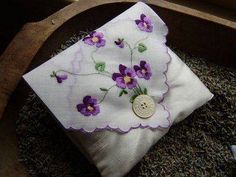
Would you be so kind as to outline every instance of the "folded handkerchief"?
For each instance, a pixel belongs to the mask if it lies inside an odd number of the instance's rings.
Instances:
[[[153,10],[143,3],[139,2],[132,7],[101,27],[88,34],[83,39],[50,60],[23,76],[28,83],[64,127],[74,142],[97,167],[104,177],[119,177],[125,174],[140,160],[150,147],[166,133],[173,122],[177,122],[185,118],[194,110],[212,98],[212,94],[190,70],[165,44],[168,31],[167,26]]]

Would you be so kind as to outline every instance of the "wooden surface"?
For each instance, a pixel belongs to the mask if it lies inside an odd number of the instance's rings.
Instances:
[[[91,29],[103,24],[131,6],[134,0],[80,0],[79,2],[73,3],[42,21],[35,23],[29,23],[24,26],[14,39],[0,58],[0,115],[3,115],[0,121],[0,141],[2,145],[0,147],[0,152],[5,152],[0,155],[0,176],[6,177],[26,175],[24,170],[16,160],[17,156],[15,129],[15,121],[19,107],[21,106],[24,99],[27,88],[22,82],[18,85],[22,75],[29,67],[30,63],[34,59],[33,65],[29,68],[34,68],[39,64],[47,60],[52,52],[63,42],[74,33],[79,30],[84,30],[89,27]],[[162,1],[150,0],[149,3],[152,4],[152,8],[157,12],[166,23],[169,28],[168,42],[184,50],[196,55],[204,57],[217,63],[235,67],[236,63],[234,60],[236,53],[235,45],[236,37],[235,31],[236,27],[235,21],[224,17],[215,13],[210,13],[203,10],[189,8],[188,6],[177,4],[171,1],[167,2]],[[9,99],[11,104],[8,105],[4,115],[3,112]],[[94,18],[94,14],[99,14],[99,20]],[[3,165],[8,166],[3,171],[1,168]],[[11,98],[10,97],[17,86],[18,87]],[[121,2],[117,4],[112,4],[115,2]],[[1,164],[4,161],[8,163]]]

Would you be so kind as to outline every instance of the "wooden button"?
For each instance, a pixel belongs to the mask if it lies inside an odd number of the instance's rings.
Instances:
[[[149,96],[147,95],[141,95],[137,96],[134,100],[133,105],[132,105],[134,113],[139,117],[145,119],[149,118],[150,117],[155,113],[156,107],[154,100]]]

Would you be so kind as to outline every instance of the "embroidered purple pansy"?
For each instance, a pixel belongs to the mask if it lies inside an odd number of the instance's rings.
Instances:
[[[99,112],[100,114],[100,108],[97,102],[97,99],[93,98],[90,96],[85,96],[83,99],[83,103],[77,105],[77,108],[78,112],[79,112],[85,116],[92,116],[90,115],[94,116],[98,114]]]
[[[85,44],[92,45],[97,45],[95,46],[99,48],[105,46],[106,41],[105,40],[103,37],[104,37],[103,33],[94,31],[90,33],[89,36],[84,38],[83,40]]]
[[[146,61],[142,60],[140,62],[140,66],[136,65],[134,65],[134,69],[136,73],[136,74],[139,78],[143,78],[147,80],[149,80],[152,75],[151,70],[150,63],[149,65]]]
[[[112,78],[112,79],[117,82],[116,83],[117,87],[124,89],[127,87],[127,88],[132,89],[137,86],[137,80],[135,78],[136,74],[135,73],[132,69],[125,66],[121,64],[120,63],[119,68],[120,73],[113,73]]]
[[[57,74],[54,70],[51,75],[49,76],[54,77],[56,78],[58,83],[61,83],[69,77],[65,74],[60,74],[62,75]]]
[[[113,42],[119,47],[122,48],[124,48],[124,39],[118,38],[119,39]]]
[[[150,18],[143,14],[141,14],[140,17],[140,19],[135,20],[135,22],[140,30],[143,31],[148,32],[152,32],[153,28],[152,22]]]
[[[61,75],[56,75],[56,78],[58,83],[62,83],[64,79],[65,80],[69,77],[65,74]]]

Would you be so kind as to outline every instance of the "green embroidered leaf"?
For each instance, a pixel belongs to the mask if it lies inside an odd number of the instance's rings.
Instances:
[[[105,62],[99,62],[95,64],[95,68],[96,70],[101,72],[105,70],[105,65],[106,67]]]
[[[106,91],[107,93],[108,89],[104,88],[100,88],[101,91]]]
[[[123,89],[123,90],[120,91],[119,96],[120,97],[124,94],[128,94],[128,92],[127,91]]]
[[[138,51],[141,53],[147,50],[147,48],[145,44],[141,43],[139,43],[138,46]]]
[[[143,93],[147,95],[147,88],[144,88]]]
[[[50,77],[55,77],[56,76],[56,72],[54,70],[51,75],[50,73]]]
[[[130,103],[133,103],[135,98],[139,95],[134,94],[136,95],[131,96],[130,101]]]

